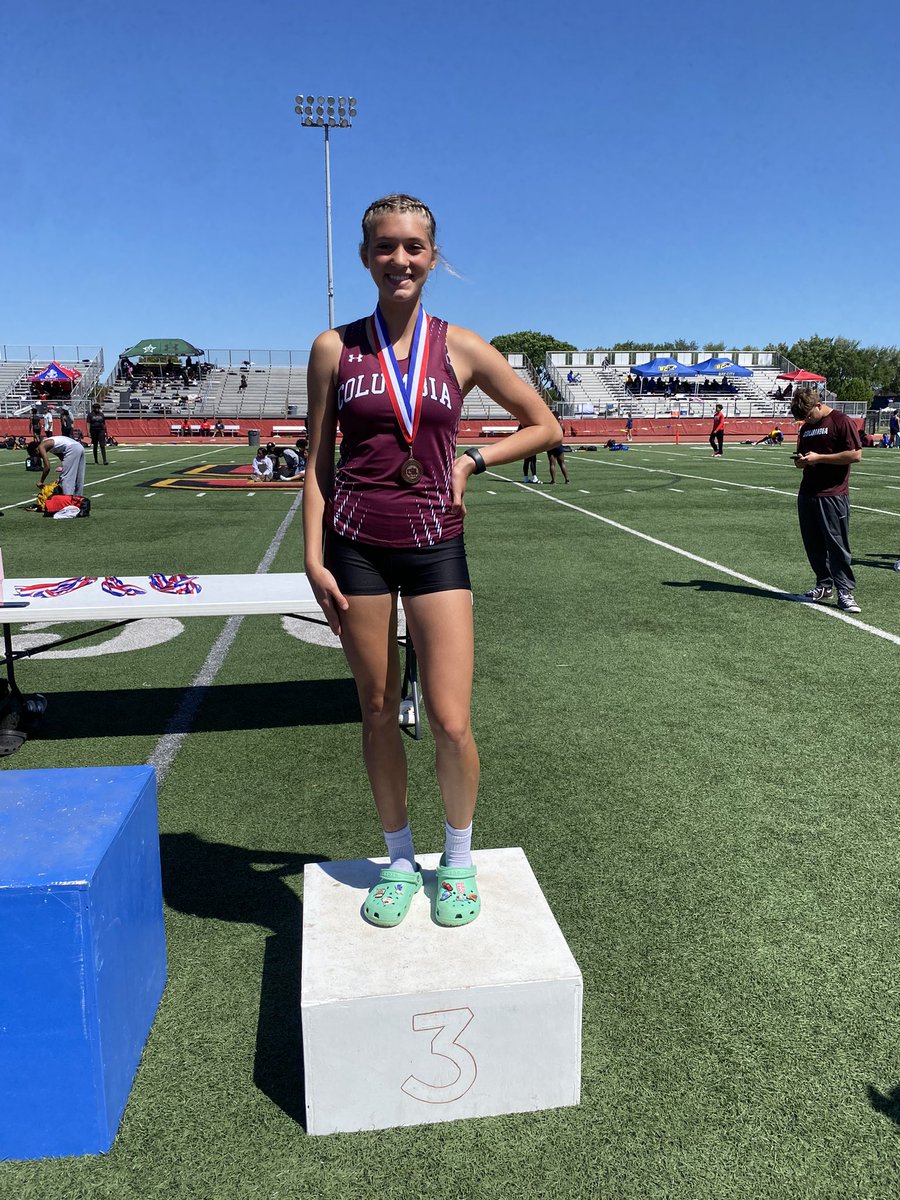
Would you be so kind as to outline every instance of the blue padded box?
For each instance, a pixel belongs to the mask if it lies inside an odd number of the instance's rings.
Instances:
[[[0,771],[0,1160],[106,1152],[112,1145],[165,983],[166,969],[155,774],[151,767]]]

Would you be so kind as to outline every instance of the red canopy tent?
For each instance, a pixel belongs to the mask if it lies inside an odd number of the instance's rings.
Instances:
[[[778,374],[777,379],[785,379],[794,382],[826,382],[826,377],[804,370],[798,370],[793,372]]]

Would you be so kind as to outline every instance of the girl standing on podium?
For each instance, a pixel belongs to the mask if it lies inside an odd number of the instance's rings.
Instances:
[[[472,332],[424,313],[422,291],[439,260],[434,216],[423,202],[406,195],[390,195],[371,204],[363,215],[360,257],[377,288],[375,313],[319,335],[312,348],[307,375],[309,455],[303,505],[306,574],[332,630],[339,635],[357,687],[362,714],[363,756],[390,859],[362,908],[370,923],[388,926],[400,924],[422,884],[408,818],[406,757],[399,722],[401,682],[397,640],[397,595],[402,596],[407,625],[419,661],[426,708],[435,744],[435,766],[445,814],[445,848],[438,869],[434,917],[442,926],[464,925],[477,918],[481,905],[471,854],[472,826],[479,780],[479,759],[470,724],[474,647],[471,588],[463,541],[464,495],[470,475],[538,453],[561,441],[560,426],[538,394],[515,373],[503,356]],[[519,420],[521,428],[498,444],[456,456],[456,439],[464,396],[476,385]],[[334,463],[337,427],[342,431],[339,461]]]

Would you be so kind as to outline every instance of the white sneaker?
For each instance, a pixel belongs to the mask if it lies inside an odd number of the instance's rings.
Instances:
[[[900,559],[893,564],[893,570],[898,571],[900,571]]]

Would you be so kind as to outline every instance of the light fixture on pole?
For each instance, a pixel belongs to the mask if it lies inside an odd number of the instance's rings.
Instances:
[[[298,95],[295,99],[295,113],[300,117],[302,126],[325,128],[325,180],[327,272],[329,328],[334,328],[334,298],[332,252],[331,213],[330,151],[329,134],[331,128],[350,128],[357,113],[357,102],[355,96],[345,97]]]

